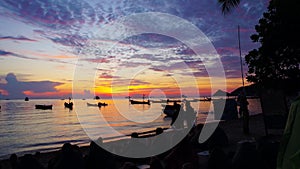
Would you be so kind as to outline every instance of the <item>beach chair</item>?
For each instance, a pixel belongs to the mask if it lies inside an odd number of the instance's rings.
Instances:
[[[268,130],[281,130],[283,131],[285,127],[288,113],[288,109],[285,94],[281,91],[272,90],[269,90],[262,92],[260,98],[261,105],[263,116],[265,128],[266,135],[270,135]]]

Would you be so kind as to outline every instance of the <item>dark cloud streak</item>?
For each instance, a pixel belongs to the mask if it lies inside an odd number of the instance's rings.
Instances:
[[[13,40],[28,41],[35,41],[37,40],[26,38],[28,37],[20,36],[15,36],[17,37],[11,36],[0,36],[0,40]]]
[[[67,62],[61,60],[53,59],[45,59],[30,57],[23,55],[17,54],[12,52],[8,52],[0,49],[0,56],[13,56],[19,58],[32,60],[39,61],[46,61],[58,63],[69,64],[75,65],[73,63]]]

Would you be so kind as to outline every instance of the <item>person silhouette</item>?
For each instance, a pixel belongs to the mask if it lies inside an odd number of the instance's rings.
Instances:
[[[248,108],[249,102],[247,100],[246,95],[244,91],[241,91],[241,92],[238,97],[237,100],[237,104],[238,104],[240,108],[239,109],[239,114],[241,118],[242,116],[243,120],[243,131],[245,134],[249,134],[249,113]]]

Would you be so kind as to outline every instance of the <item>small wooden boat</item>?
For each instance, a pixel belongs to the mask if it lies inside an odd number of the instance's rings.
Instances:
[[[105,103],[99,102],[98,103],[98,107],[105,106],[109,105],[108,104],[104,102]]]
[[[167,103],[167,101],[165,100],[151,100],[152,103]]]
[[[71,102],[71,98],[69,96],[69,102],[67,103],[66,101],[64,104],[65,108],[68,108],[72,110],[73,108],[73,102]]]
[[[181,100],[173,100],[167,99],[167,101],[168,103],[173,102],[173,103],[177,102],[181,102]]]
[[[133,104],[146,104],[150,105],[150,100],[146,101],[142,101],[130,100],[130,103]]]
[[[65,108],[67,108],[72,109],[73,107],[73,102],[68,102],[70,103],[65,102],[64,104]]]
[[[35,105],[35,108],[38,109],[47,110],[48,109],[52,109],[52,105]]]
[[[202,99],[200,99],[200,101],[204,101],[204,102],[208,101],[208,102],[212,100],[210,97],[205,97]]]
[[[87,103],[87,107],[88,106],[98,107],[98,104]]]

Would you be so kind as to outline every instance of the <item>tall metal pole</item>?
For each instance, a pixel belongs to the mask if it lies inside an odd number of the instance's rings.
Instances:
[[[243,66],[242,58],[241,54],[242,56],[241,52],[240,37],[240,27],[238,24],[238,41],[239,49],[240,61],[241,71],[242,79],[243,91],[244,89],[244,77]]]
[[[244,78],[243,65],[241,53],[240,36],[240,27],[238,24],[238,39],[239,47],[240,61],[241,69],[242,79],[243,91],[241,95],[239,100],[240,102],[240,114],[242,114],[243,122],[243,130],[244,134],[249,134],[249,116],[248,105],[247,96],[244,84]]]

